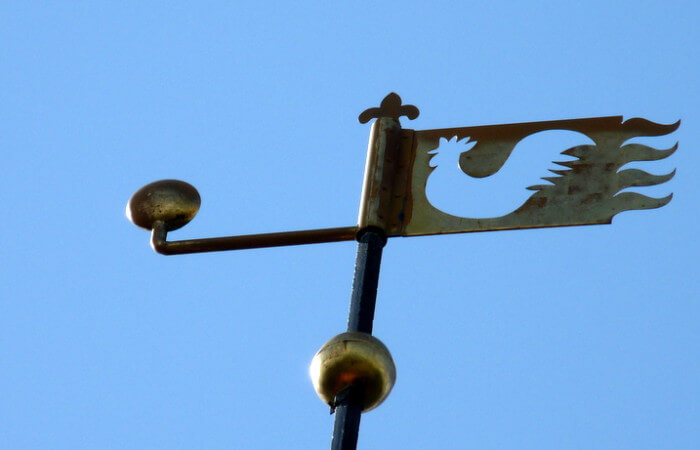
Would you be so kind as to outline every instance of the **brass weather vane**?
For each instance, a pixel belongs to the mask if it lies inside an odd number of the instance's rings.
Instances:
[[[658,208],[668,203],[672,196],[654,198],[632,192],[620,192],[629,187],[650,186],[666,182],[676,174],[654,175],[638,169],[621,169],[630,162],[659,160],[669,156],[678,148],[660,149],[628,141],[633,138],[664,136],[676,130],[681,122],[665,125],[638,118],[624,120],[621,116],[426,130],[402,129],[399,120],[402,115],[414,120],[420,113],[414,105],[403,105],[399,96],[393,92],[384,98],[379,107],[366,109],[358,118],[362,124],[376,118],[371,127],[358,221],[357,225],[334,228],[175,241],[167,241],[167,233],[185,225],[197,214],[201,198],[194,187],[179,180],[163,180],[146,185],[134,194],[127,204],[126,214],[133,223],[151,231],[151,246],[158,252],[166,255],[356,240],[358,249],[347,332],[337,335],[322,346],[311,363],[310,373],[316,393],[336,414],[332,449],[355,449],[361,413],[377,406],[387,397],[395,381],[396,370],[388,349],[371,334],[382,249],[389,237],[598,224],[608,224],[621,211]],[[465,144],[458,161],[466,176],[479,179],[496,174],[523,139],[536,133],[550,130],[567,130],[585,135],[593,142],[563,150],[562,154],[575,159],[555,163],[563,168],[542,179],[548,182],[524,187],[535,192],[519,207],[504,216],[483,218],[453,216],[433,206],[426,196],[427,181],[434,168],[429,163],[443,142]]]

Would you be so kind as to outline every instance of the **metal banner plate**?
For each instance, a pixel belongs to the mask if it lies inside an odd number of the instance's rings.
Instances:
[[[666,182],[674,176],[675,171],[664,175],[653,175],[638,169],[619,169],[633,161],[651,161],[666,158],[676,150],[677,144],[668,149],[660,150],[641,144],[625,142],[637,137],[663,136],[677,130],[681,121],[670,125],[659,124],[640,118],[625,120],[620,116],[415,131],[402,129],[402,146],[393,185],[393,199],[386,232],[388,236],[412,236],[451,233],[612,223],[613,216],[625,210],[658,208],[668,203],[673,195],[662,198],[653,198],[637,193],[620,191],[633,186],[649,186]],[[566,130],[580,133],[590,138],[595,145],[580,145],[564,150],[562,154],[576,159],[554,163],[562,166],[562,170],[551,170],[554,176],[543,178],[547,183],[524,187],[535,192],[519,207],[511,213],[498,217],[486,218],[454,216],[438,209],[430,203],[426,195],[427,180],[435,168],[430,165],[434,150],[439,148],[441,139],[454,139],[473,146],[459,155],[459,165],[466,176],[481,178],[490,176],[499,171],[520,141],[533,134],[549,130]]]

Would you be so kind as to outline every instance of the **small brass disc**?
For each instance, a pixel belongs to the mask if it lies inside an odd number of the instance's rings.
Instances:
[[[161,180],[149,184],[138,190],[129,200],[126,207],[126,214],[130,221],[140,227],[151,230],[157,221],[162,221],[167,231],[171,231],[182,227],[192,220],[198,211],[201,203],[200,195],[193,186],[185,182],[177,180]]]
[[[310,374],[315,391],[321,400],[330,405],[340,392],[352,385],[359,387],[363,400],[363,412],[369,411],[383,402],[390,392],[396,379],[396,369],[392,358],[386,346],[375,337],[365,333],[357,332],[347,332],[338,335],[326,342],[313,358],[310,368]]]

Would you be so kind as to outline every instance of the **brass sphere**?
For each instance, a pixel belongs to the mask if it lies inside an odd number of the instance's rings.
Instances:
[[[126,207],[126,215],[131,222],[140,227],[151,230],[157,221],[162,221],[167,231],[175,230],[185,225],[194,218],[199,209],[201,202],[200,195],[194,187],[186,182],[171,179],[153,182],[139,189],[129,200]]]
[[[338,335],[326,342],[316,354],[312,360],[310,368],[310,374],[315,391],[324,403],[331,405],[337,394],[351,385],[361,386],[363,401],[363,412],[369,411],[383,402],[390,392],[395,382],[396,376],[396,369],[392,358],[386,346],[376,338],[369,334],[358,332],[347,332]]]

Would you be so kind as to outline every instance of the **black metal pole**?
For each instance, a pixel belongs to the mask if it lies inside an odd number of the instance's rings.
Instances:
[[[371,334],[375,309],[381,259],[383,248],[386,243],[386,238],[381,230],[370,229],[362,230],[358,238],[358,246],[348,322],[348,331],[358,331]],[[331,450],[356,450],[360,421],[363,406],[361,396],[351,387],[336,397],[334,404],[335,410],[335,420]]]

